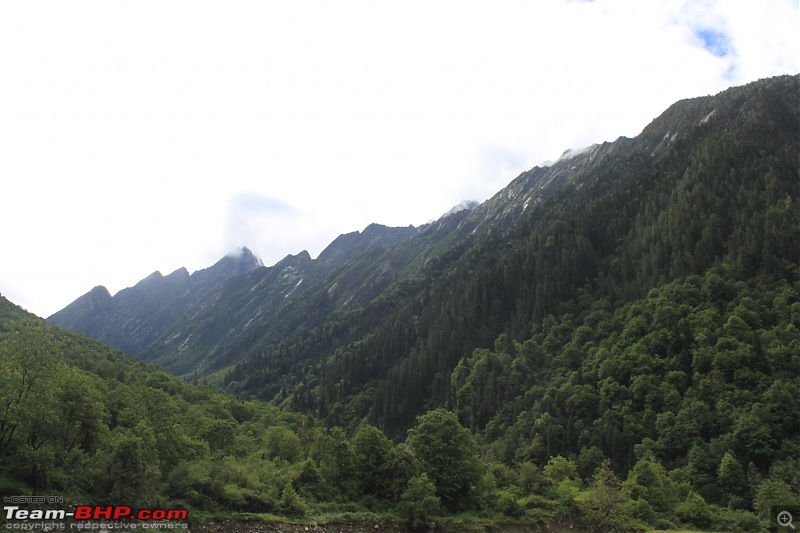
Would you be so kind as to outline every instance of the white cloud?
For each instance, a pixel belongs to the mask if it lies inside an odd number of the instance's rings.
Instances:
[[[756,5],[738,0],[622,0],[467,3],[445,2],[300,1],[288,3],[197,1],[30,1],[0,3],[0,170],[7,198],[1,217],[3,254],[0,291],[28,295],[33,310],[48,315],[100,282],[113,292],[158,269],[203,268],[236,245],[247,244],[266,261],[307,248],[314,256],[339,233],[362,229],[371,222],[395,225],[421,224],[465,199],[483,200],[519,173],[563,151],[634,134],[677,99],[711,93],[761,77],[798,71],[798,5],[794,0],[765,0]],[[244,191],[294,208],[288,211],[247,208],[238,220],[230,210]]]
[[[296,208],[279,199],[252,192],[236,193],[229,201],[227,211],[227,221],[223,247],[225,253],[246,246],[256,250],[265,264],[271,265],[287,254],[287,250],[294,250],[302,241],[298,242],[298,233],[303,227],[303,218]]]

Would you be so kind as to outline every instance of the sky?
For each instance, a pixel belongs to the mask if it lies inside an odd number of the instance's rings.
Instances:
[[[268,265],[305,249],[314,257],[339,234],[363,229],[372,222],[393,226],[421,225],[464,200],[484,201],[525,170],[558,157],[565,150],[634,135],[678,99],[711,94],[761,78],[800,72],[798,0],[621,0],[455,1],[311,0],[275,1],[143,0],[3,0],[0,9],[0,294],[41,317],[49,316],[95,286],[104,285],[113,294],[158,270],[165,275],[183,266],[191,272],[209,266],[239,246],[248,246]]]

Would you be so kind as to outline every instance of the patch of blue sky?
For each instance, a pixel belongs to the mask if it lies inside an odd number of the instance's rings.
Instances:
[[[709,28],[703,28],[695,31],[695,35],[700,39],[704,48],[716,56],[721,57],[727,56],[731,49],[730,44],[730,39],[725,33],[715,29]]]

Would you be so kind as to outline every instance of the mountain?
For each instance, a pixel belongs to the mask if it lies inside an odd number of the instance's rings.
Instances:
[[[373,223],[366,227],[362,233],[357,231],[346,234],[340,235],[319,254],[317,261],[332,270],[343,264],[348,260],[365,251],[372,248],[380,248],[384,249],[410,238],[417,234],[419,230],[412,226],[405,228],[391,228],[378,224]]]
[[[401,435],[421,411],[453,402],[449,375],[462,357],[478,348],[491,348],[503,333],[506,343],[528,339],[532,325],[550,316],[579,310],[581,302],[605,298],[611,303],[644,297],[652,289],[684,276],[717,270],[736,279],[796,279],[799,250],[796,244],[798,221],[798,76],[785,76],[734,88],[716,95],[677,102],[636,136],[596,145],[550,165],[525,172],[481,206],[440,219],[418,235],[370,259],[368,273],[385,264],[397,268],[396,281],[372,299],[348,308],[325,307],[329,299],[306,300],[310,307],[327,309],[325,322],[296,334],[255,343],[225,379],[230,391],[292,404],[298,410],[312,412],[336,425],[354,424],[363,417],[394,435]],[[364,257],[346,267],[353,271],[368,258]]]
[[[465,244],[504,230],[532,203],[536,203],[552,194],[580,173],[580,168],[603,156],[604,148],[596,145],[559,160],[571,159],[570,165],[559,164],[526,172],[487,202],[462,201],[436,220],[422,226],[392,228],[372,223],[363,230],[340,235],[312,261],[307,252],[288,256],[271,267],[264,267],[248,248],[223,258],[213,266],[190,275],[183,268],[165,277],[156,272],[111,298],[104,287],[97,287],[47,319],[52,323],[103,341],[124,352],[161,365],[177,375],[204,375],[223,369],[243,358],[258,346],[273,344],[322,324],[333,314],[341,314],[373,300],[392,283],[411,275],[433,258],[463,250]]]
[[[461,513],[451,529],[481,529],[462,522],[468,515],[508,523],[598,531],[643,531],[653,527],[758,532],[774,519],[770,510],[797,502],[800,487],[800,251],[796,241],[800,230],[800,75],[765,79],[715,95],[676,102],[637,136],[566,152],[557,162],[528,170],[483,204],[451,212],[420,228],[370,228],[338,238],[317,260],[302,252],[223,280],[184,306],[188,274],[152,275],[117,297],[98,287],[70,306],[73,323],[103,326],[103,312],[134,334],[155,323],[148,310],[165,317],[162,332],[138,354],[185,376],[199,375],[236,396],[223,397],[105,349],[100,343],[41,324],[0,298],[0,395],[7,405],[0,417],[0,488],[10,493],[44,493],[74,484],[81,499],[91,496],[100,503],[166,501],[171,507],[289,514],[338,511],[402,512],[418,523],[420,507]]]
[[[104,287],[97,287],[47,319],[51,323],[93,337],[127,353],[160,364],[178,375],[203,374],[220,367],[230,360],[229,350],[237,351],[256,335],[265,335],[264,327],[280,336],[301,324],[295,323],[287,326],[281,322],[285,307],[297,301],[289,296],[305,281],[300,294],[305,294],[309,286],[316,287],[316,283],[364,252],[384,250],[419,233],[420,229],[412,226],[397,228],[372,223],[363,230],[341,235],[322,251],[317,260],[312,260],[307,252],[287,256],[272,267],[267,267],[246,247],[222,258],[213,266],[190,275],[182,268],[165,277],[155,272],[134,286],[120,291],[112,298]],[[372,294],[391,280],[379,271],[366,283],[360,274],[345,273],[337,283],[336,293],[343,296],[359,290]],[[349,287],[354,279],[363,287]],[[234,279],[250,274],[245,280]]]
[[[112,297],[105,287],[99,286],[82,296],[60,311],[49,317],[48,321],[61,327],[93,337],[129,354],[136,355],[166,330],[180,315],[203,299],[210,291],[229,278],[247,273],[262,266],[261,261],[246,247],[226,256],[212,266],[190,275],[184,267],[166,276],[157,271],[142,280],[134,286],[120,291]]]
[[[595,531],[641,531],[670,524],[716,531],[760,531],[774,520],[769,510],[796,503],[800,488],[796,455],[800,440],[799,284],[783,281],[745,284],[711,273],[666,284],[618,307],[598,298],[579,316],[569,313],[534,324],[532,337],[523,343],[507,343],[501,336],[493,349],[479,349],[462,358],[451,374],[453,410],[435,409],[420,416],[404,441],[391,442],[378,428],[364,423],[350,436],[339,427],[323,428],[315,419],[262,402],[246,401],[182,381],[84,336],[57,328],[0,297],[0,399],[0,488],[7,493],[59,493],[82,505],[107,505],[120,500],[138,508],[159,500],[166,509],[187,509],[182,517],[193,530],[237,532],[268,528],[284,520],[293,528],[325,519],[330,530],[414,531],[433,516],[445,531],[513,527]],[[6,517],[28,526],[22,511]],[[331,508],[347,508],[343,517],[331,516]]]
[[[474,240],[477,227],[487,232],[502,230],[524,211],[531,199],[521,202],[519,188],[534,187],[534,203],[566,183],[564,168],[555,167],[518,178],[517,182],[481,206],[472,201],[463,201],[426,226],[393,228],[371,223],[362,231],[340,235],[313,260],[306,251],[286,257],[271,267],[257,268],[261,264],[247,248],[239,257],[227,256],[208,269],[189,275],[183,268],[164,278],[156,272],[133,287],[121,291],[102,309],[94,303],[101,288],[94,289],[48,319],[51,323],[97,338],[129,354],[160,365],[177,375],[187,376],[206,375],[228,367],[264,345],[274,344],[323,324],[332,316],[347,312],[373,300],[393,283],[410,275],[444,250]]]
[[[798,228],[798,76],[783,76],[729,89],[717,95],[678,101],[647,126],[640,135],[564,152],[557,162],[527,170],[491,198],[478,206],[466,204],[419,228],[387,228],[373,224],[362,231],[340,236],[313,261],[306,252],[225,280],[188,307],[161,303],[158,309],[163,320],[139,337],[141,318],[115,324],[140,339],[134,353],[179,375],[208,375],[234,393],[287,404],[320,417],[332,425],[354,426],[365,417],[394,436],[401,435],[421,411],[453,402],[450,374],[464,356],[494,346],[501,337],[508,346],[528,340],[533,326],[549,316],[581,311],[585,302],[606,298],[610,306],[646,296],[649,291],[681,277],[719,271],[734,279],[795,279],[799,253],[791,228]],[[108,305],[100,293],[76,306],[74,317],[90,316],[86,309]],[[141,304],[124,317],[140,317],[148,308]]]

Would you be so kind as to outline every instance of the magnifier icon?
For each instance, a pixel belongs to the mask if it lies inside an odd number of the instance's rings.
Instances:
[[[781,511],[777,516],[777,520],[778,524],[784,527],[791,527],[794,531],[795,527],[793,525],[793,517],[791,513],[787,511]]]

